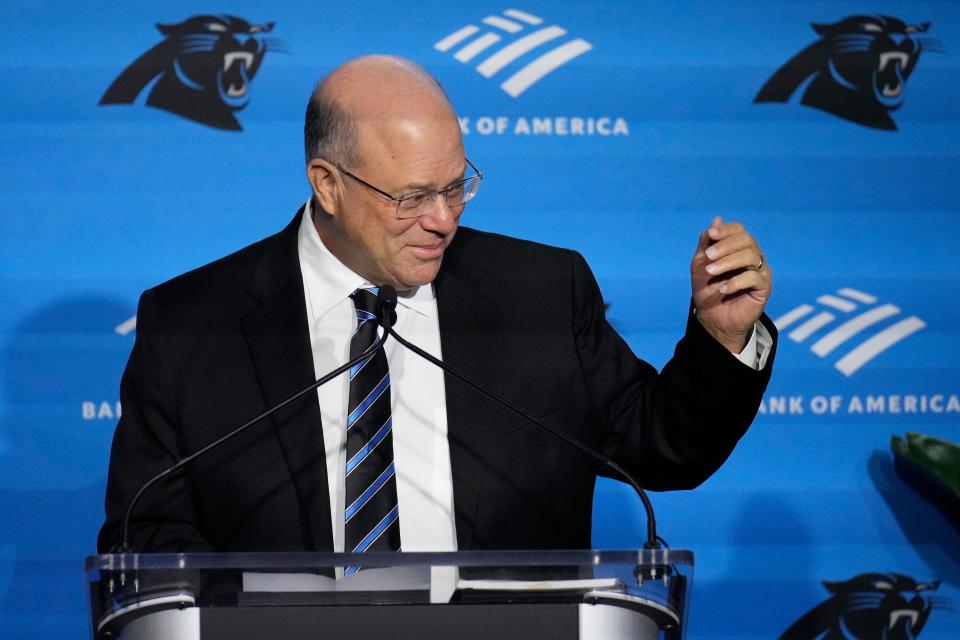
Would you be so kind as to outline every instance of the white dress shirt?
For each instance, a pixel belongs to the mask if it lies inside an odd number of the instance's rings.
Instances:
[[[760,321],[756,321],[747,344],[741,353],[733,355],[741,362],[752,369],[759,370],[764,369],[773,345],[773,338],[767,329]]]
[[[390,393],[393,422],[392,430],[400,520],[401,547],[403,551],[457,551],[443,371],[391,340],[387,340],[385,347],[391,379]],[[317,378],[349,360],[350,338],[357,324],[353,303],[349,296],[356,288],[376,286],[343,265],[324,245],[311,219],[311,205],[308,201],[299,229],[298,250],[306,300],[307,317],[315,372]],[[343,551],[344,531],[343,515],[345,495],[346,417],[349,394],[349,376],[343,375],[318,388],[328,479],[334,551]],[[439,323],[436,301],[432,285],[425,285],[398,300],[397,332],[436,357],[441,358]]]

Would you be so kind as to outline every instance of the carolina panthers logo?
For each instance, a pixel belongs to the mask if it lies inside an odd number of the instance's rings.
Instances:
[[[247,106],[249,85],[259,69],[267,50],[281,49],[282,41],[263,37],[274,27],[273,21],[262,25],[253,25],[238,17],[203,15],[190,18],[178,24],[158,24],[157,28],[166,38],[142,55],[125,69],[106,91],[98,104],[132,104],[145,88],[152,83],[146,102],[150,106],[168,111],[209,126],[230,130],[242,130],[234,114]]]
[[[899,574],[861,574],[845,582],[823,582],[832,596],[799,619],[781,636],[779,640],[912,640],[920,634],[933,608],[948,608],[947,600],[929,595],[939,587],[939,581],[920,583],[909,577]]]
[[[894,17],[857,15],[846,18],[834,24],[812,24],[813,28],[822,37],[792,58],[771,77],[755,97],[754,102],[787,102],[794,93],[800,92],[802,104],[828,112],[847,120],[877,129],[894,130],[898,129],[889,113],[900,107],[903,100],[904,85],[914,70],[923,51],[939,51],[939,45],[935,40],[919,35],[928,31],[929,23],[909,25]]]

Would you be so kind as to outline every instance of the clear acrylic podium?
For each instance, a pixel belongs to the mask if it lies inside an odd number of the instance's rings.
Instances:
[[[637,550],[633,551],[544,551],[334,554],[328,553],[140,554],[90,556],[85,562],[90,601],[92,638],[113,640],[330,639],[388,638],[392,640],[456,638],[461,639],[528,640],[536,638],[600,640],[683,639],[693,568],[692,552],[672,550]]]

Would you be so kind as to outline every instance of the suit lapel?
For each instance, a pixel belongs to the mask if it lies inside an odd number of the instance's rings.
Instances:
[[[291,223],[270,242],[257,269],[247,285],[247,291],[262,303],[242,319],[241,323],[266,406],[274,406],[309,384],[315,377],[297,243],[302,208]],[[275,413],[272,418],[299,499],[302,534],[306,545],[314,550],[328,551],[333,549],[325,455],[319,406],[316,394],[307,394],[304,398]]]
[[[468,255],[452,246],[444,260],[444,266],[435,283],[443,360],[484,386],[493,388],[499,362],[500,328],[500,311],[496,302],[482,291],[484,269]],[[449,375],[445,375],[448,434],[451,462],[458,548],[464,551],[473,548],[480,494],[487,468],[485,459],[492,426],[492,406],[477,392]]]

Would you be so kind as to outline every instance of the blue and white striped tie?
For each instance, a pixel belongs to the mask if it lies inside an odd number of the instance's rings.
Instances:
[[[390,378],[386,356],[382,350],[351,369],[347,424],[346,494],[344,520],[344,550],[351,552],[400,550],[399,514],[393,446],[390,385]],[[375,314],[377,289],[357,289],[351,296],[354,302],[358,324],[350,345],[350,357],[354,358],[379,339],[376,330],[378,325]],[[345,571],[347,575],[354,573],[358,567],[352,566]]]

